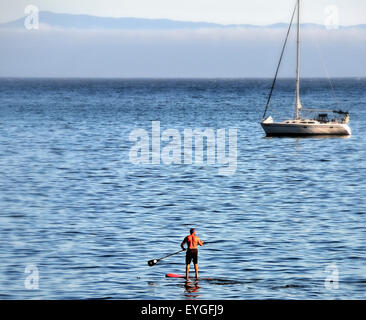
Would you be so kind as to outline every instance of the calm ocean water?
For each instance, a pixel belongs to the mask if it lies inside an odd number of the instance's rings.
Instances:
[[[349,139],[335,138],[266,138],[259,125],[271,80],[31,80],[1,79],[0,87],[0,299],[75,299],[79,298],[150,299],[366,299],[366,275],[365,257],[366,241],[366,79],[336,79],[334,83],[338,107],[326,80],[307,79],[302,82],[303,106],[340,108],[350,111],[352,135]],[[128,156],[131,145],[129,134],[133,129],[142,128],[150,132],[152,120],[160,120],[162,129],[206,128],[238,128],[238,170],[232,176],[219,176],[217,165],[132,165]],[[201,275],[215,280],[186,283],[182,280],[164,278],[167,272],[184,273],[184,253],[173,256],[149,269],[146,261],[178,250],[181,241],[191,226],[195,226],[201,239],[211,242],[201,249],[199,256]],[[294,85],[293,80],[280,80],[275,93],[271,114],[281,118],[293,115]],[[39,274],[39,290],[26,290],[27,279],[26,266],[35,265]],[[338,273],[339,283],[330,283],[325,279]]]

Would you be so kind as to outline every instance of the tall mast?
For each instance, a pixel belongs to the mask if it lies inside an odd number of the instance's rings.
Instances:
[[[295,105],[296,111],[296,119],[299,119],[299,110],[301,109],[300,92],[300,0],[297,0],[297,60],[296,79],[296,107]]]

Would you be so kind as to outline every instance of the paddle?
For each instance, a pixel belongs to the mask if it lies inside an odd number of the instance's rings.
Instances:
[[[150,267],[154,266],[155,265],[161,260],[173,255],[180,253],[181,252],[186,250],[182,249],[174,253],[169,254],[163,257],[158,259],[154,259],[150,260],[147,262]]]
[[[158,259],[154,259],[150,260],[147,262],[150,267],[151,267],[157,264],[159,261],[164,259],[173,255],[175,255],[183,251],[186,251],[186,249],[182,249],[174,253],[169,254],[163,257]],[[215,242],[208,242],[204,241],[203,243],[204,245],[207,244],[211,244]]]

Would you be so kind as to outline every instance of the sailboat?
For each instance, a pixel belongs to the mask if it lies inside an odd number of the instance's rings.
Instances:
[[[350,121],[349,113],[339,110],[327,110],[307,109],[303,108],[300,98],[300,0],[297,0],[292,16],[280,58],[265,109],[262,119],[261,125],[267,136],[306,136],[329,135],[338,135],[343,136],[351,135],[351,130],[347,123]],[[272,117],[273,116],[266,117],[272,94],[283,55],[294,17],[297,11],[297,56],[296,79],[295,119],[291,119],[280,122],[275,122]],[[308,118],[303,118],[301,115],[301,111],[317,113],[312,119]],[[332,119],[329,119],[328,113],[333,114]]]

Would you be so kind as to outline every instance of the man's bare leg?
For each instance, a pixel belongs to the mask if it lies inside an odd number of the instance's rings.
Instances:
[[[195,264],[194,267],[195,269],[196,279],[198,279],[198,264]]]
[[[190,264],[187,264],[186,267],[186,280],[190,279],[189,278],[189,276]]]

